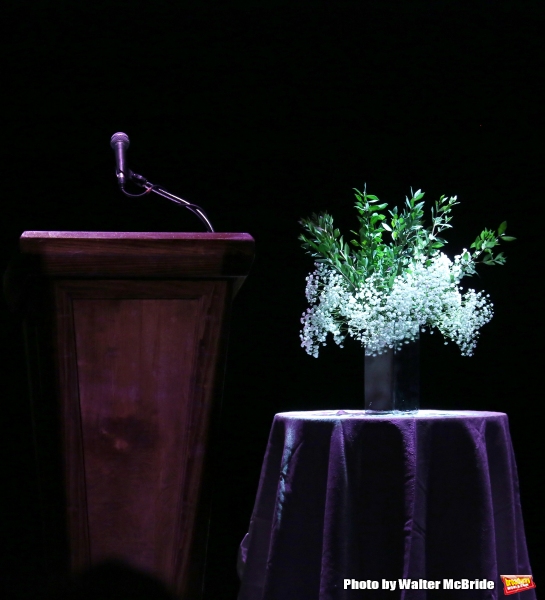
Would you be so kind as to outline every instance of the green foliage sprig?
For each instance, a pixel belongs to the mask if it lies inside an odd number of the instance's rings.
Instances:
[[[354,291],[372,275],[378,275],[382,287],[386,290],[391,289],[397,276],[409,270],[415,262],[423,257],[427,267],[447,242],[441,235],[450,226],[452,208],[459,203],[456,196],[449,197],[441,196],[431,208],[431,225],[424,226],[424,193],[419,190],[407,198],[402,212],[396,207],[388,211],[389,217],[382,211],[389,205],[380,202],[375,195],[367,194],[364,186],[364,192],[355,189],[356,202],[355,207],[358,214],[359,230],[350,232],[357,236],[346,243],[338,228],[334,228],[332,216],[327,213],[315,214],[309,219],[302,219],[300,223],[308,234],[301,234],[299,238],[304,249],[319,263],[325,263],[340,273]],[[502,265],[506,262],[503,252],[493,253],[501,241],[511,241],[516,238],[504,235],[507,225],[504,221],[497,230],[485,229],[479,234],[468,250],[464,249],[460,256],[461,276],[475,275],[477,264]],[[384,234],[389,234],[391,239],[387,244],[383,239]]]

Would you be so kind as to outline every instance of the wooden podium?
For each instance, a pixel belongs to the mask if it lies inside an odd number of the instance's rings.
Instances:
[[[215,452],[213,431],[219,417],[225,360],[230,304],[248,272],[254,256],[254,240],[246,233],[147,233],[25,232],[19,240],[23,263],[19,273],[19,292],[24,309],[27,350],[43,512],[45,553],[52,572],[75,572],[107,559],[118,559],[157,576],[182,598],[201,598],[209,517],[211,455]]]

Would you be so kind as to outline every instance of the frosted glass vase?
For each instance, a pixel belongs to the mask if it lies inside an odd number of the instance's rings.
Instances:
[[[364,374],[365,392],[365,412],[372,414],[414,414],[419,410],[420,396],[420,378],[419,365],[420,341],[417,337],[415,341],[404,344],[400,350],[390,349],[386,352],[377,356],[365,356]]]

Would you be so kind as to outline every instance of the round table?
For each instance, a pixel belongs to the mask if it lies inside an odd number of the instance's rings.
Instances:
[[[506,414],[493,412],[421,410],[411,415],[370,415],[360,411],[340,411],[285,412],[276,415],[271,430],[248,534],[243,540],[239,555],[239,572],[242,582],[238,600],[336,600],[359,597],[413,600],[429,598],[492,599],[504,597],[500,574],[531,575],[520,504],[516,464]],[[472,589],[449,589],[449,582],[472,581]],[[524,592],[524,600],[535,600],[534,589]],[[431,591],[427,582],[437,582],[436,591]],[[410,589],[398,589],[410,579]],[[354,584],[366,587],[354,592]]]

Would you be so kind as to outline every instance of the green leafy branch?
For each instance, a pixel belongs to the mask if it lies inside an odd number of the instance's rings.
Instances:
[[[476,272],[475,265],[479,264],[492,265],[505,265],[506,259],[503,252],[494,255],[492,249],[499,245],[500,241],[513,241],[517,238],[510,236],[506,236],[504,233],[508,224],[504,220],[496,232],[488,229],[484,229],[470,246],[474,252],[465,251],[461,258],[464,275],[473,276]]]
[[[360,281],[361,274],[358,270],[357,259],[351,252],[349,245],[345,242],[338,229],[334,229],[332,216],[326,213],[321,214],[313,214],[310,219],[303,219],[299,222],[311,234],[308,238],[303,234],[299,235],[303,248],[318,262],[327,264],[336,269],[355,289]]]
[[[377,197],[366,193],[366,187],[363,192],[355,190],[356,202],[355,207],[358,213],[359,229],[351,232],[358,237],[346,243],[338,228],[334,228],[332,216],[327,213],[315,214],[309,219],[302,219],[300,223],[308,235],[299,235],[303,247],[317,262],[328,264],[343,276],[353,289],[357,288],[371,275],[378,274],[384,288],[391,289],[396,276],[411,269],[412,264],[423,257],[427,266],[447,242],[441,235],[450,225],[452,207],[458,204],[456,196],[451,197],[441,196],[431,208],[431,225],[424,227],[424,193],[419,190],[406,199],[404,207],[401,213],[396,206],[389,212],[390,218],[383,212],[388,203],[381,203]],[[482,231],[471,246],[472,251],[464,251],[461,257],[462,276],[476,274],[476,264],[502,265],[506,262],[503,253],[494,254],[493,249],[502,241],[511,241],[516,238],[505,235],[506,222],[502,222],[497,231],[486,229]],[[385,244],[383,237],[385,233],[390,234],[391,241]]]

